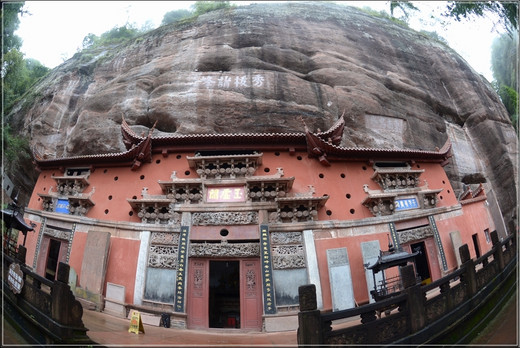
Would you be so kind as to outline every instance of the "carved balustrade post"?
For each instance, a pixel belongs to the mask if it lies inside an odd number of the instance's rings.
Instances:
[[[75,298],[68,283],[70,269],[70,265],[60,262],[58,268],[57,280],[53,282],[51,293],[51,299],[52,303],[51,310],[51,317],[57,322],[63,325],[79,327],[84,327],[82,319],[83,310],[80,303]]]
[[[504,258],[502,245],[498,237],[498,234],[496,230],[490,233],[491,238],[494,251],[493,254],[494,259],[496,260],[499,267],[499,271],[503,270],[505,266]]]
[[[417,284],[404,290],[407,294],[407,303],[408,315],[410,326],[410,333],[415,333],[424,328],[426,321],[426,314],[425,305],[426,299],[424,293],[421,288],[421,284]]]
[[[314,284],[300,286],[298,289],[300,310],[298,314],[298,322],[297,341],[299,346],[316,345],[323,344],[320,314],[320,310],[317,309],[316,292],[316,288]]]
[[[402,284],[403,288],[406,289],[415,285],[416,285],[416,278],[413,265],[409,264],[408,265],[400,267],[400,271]]]
[[[465,273],[461,274],[461,280],[466,286],[466,290],[468,298],[472,297],[476,294],[477,290],[477,284],[475,266],[474,261],[470,258],[469,248],[467,244],[463,244],[459,249],[460,258],[462,263],[461,268],[464,268]]]

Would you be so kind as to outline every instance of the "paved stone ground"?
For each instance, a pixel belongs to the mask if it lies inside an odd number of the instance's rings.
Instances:
[[[144,325],[145,334],[128,333],[129,320],[119,318],[106,314],[85,309],[83,319],[85,326],[89,329],[88,334],[91,339],[101,345],[110,346],[116,345],[127,347],[159,346],[168,347],[180,346],[185,347],[217,346],[272,347],[297,347],[296,331],[271,333],[233,331],[226,329],[212,329],[203,331],[197,330],[185,330]],[[508,301],[504,307],[490,323],[486,329],[470,344],[474,345],[499,345],[518,346],[519,341],[518,322],[518,299],[514,297]],[[23,337],[3,318],[2,335],[2,346],[15,346],[28,345]]]
[[[7,320],[3,317],[3,312],[2,315],[2,346],[6,346],[13,345],[17,346],[22,345],[28,344],[24,339]]]
[[[490,321],[489,325],[470,343],[473,344],[485,344],[487,345],[494,344],[518,346],[520,342],[519,338],[518,317],[519,310],[518,305],[518,300],[517,296],[513,296],[504,306],[494,319]]]
[[[196,346],[221,346],[274,347],[297,347],[296,331],[290,331],[273,333],[249,332],[229,329],[191,330],[159,327],[144,325],[144,334],[128,333],[130,321],[103,313],[85,310],[83,317],[84,325],[90,329],[87,333],[90,338],[101,345],[122,345],[126,347],[131,346],[179,346],[183,347]]]

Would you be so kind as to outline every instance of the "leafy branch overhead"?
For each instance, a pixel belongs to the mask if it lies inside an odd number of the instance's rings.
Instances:
[[[518,3],[515,1],[492,1],[478,2],[456,1],[449,1],[447,5],[446,11],[443,15],[448,17],[452,17],[459,22],[463,19],[468,19],[472,16],[484,17],[488,14],[495,13],[499,18],[499,22],[510,35],[518,31]]]
[[[2,64],[1,73],[3,85],[2,102],[4,115],[7,115],[14,105],[29,89],[34,83],[47,74],[51,70],[34,59],[25,59],[23,54],[20,50],[22,45],[22,39],[15,34],[20,22],[18,14],[27,15],[27,12],[23,10],[24,2],[13,3],[2,3],[2,20],[3,24],[2,39]]]

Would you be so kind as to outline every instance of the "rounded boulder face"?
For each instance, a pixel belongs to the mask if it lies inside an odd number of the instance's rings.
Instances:
[[[385,19],[372,16],[354,8],[326,3],[288,3],[281,4],[263,3],[211,12],[193,19],[161,27],[122,45],[83,51],[53,70],[9,116],[15,128],[30,135],[32,147],[48,158],[125,151],[119,129],[123,116],[136,132],[147,132],[157,120],[155,134],[239,133],[256,132],[303,132],[302,119],[313,130],[326,130],[340,117],[344,117],[346,125],[342,140],[342,146],[426,149],[430,150],[443,145],[449,137],[453,145],[453,157],[446,169],[455,190],[462,190],[462,184],[477,184],[468,178],[480,178],[491,184],[507,222],[515,218],[517,180],[517,137],[506,110],[488,82],[471,68],[458,54],[441,42]]]

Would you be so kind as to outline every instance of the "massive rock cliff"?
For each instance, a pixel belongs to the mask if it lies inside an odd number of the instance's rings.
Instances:
[[[401,27],[386,19],[374,17],[354,8],[324,3],[295,3],[275,4],[263,3],[205,14],[190,22],[161,27],[124,45],[80,53],[53,70],[11,114],[10,118],[18,131],[30,135],[32,147],[47,158],[124,151],[124,146],[119,133],[122,116],[138,131],[145,131],[158,120],[156,132],[176,133],[287,132],[303,131],[300,115],[311,129],[326,129],[343,114],[346,124],[342,142],[344,146],[396,147],[430,150],[442,146],[449,136],[453,144],[454,157],[446,168],[454,188],[460,192],[463,185],[487,181],[497,197],[507,223],[515,218],[517,181],[517,138],[504,107],[490,85],[450,48],[420,33]]]

